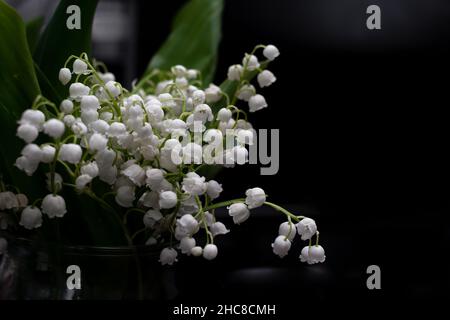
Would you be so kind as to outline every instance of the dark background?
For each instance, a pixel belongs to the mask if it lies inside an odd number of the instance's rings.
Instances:
[[[226,0],[223,20],[223,30],[216,84],[224,80],[229,65],[241,62],[244,52],[248,52],[257,44],[276,44],[282,55],[268,67],[277,77],[277,83],[261,91],[270,107],[250,116],[250,120],[256,128],[280,128],[280,170],[276,176],[260,176],[257,164],[223,171],[217,179],[224,185],[223,199],[242,196],[248,187],[260,186],[269,194],[270,200],[316,219],[321,233],[321,242],[326,249],[327,261],[324,265],[304,266],[297,259],[302,246],[297,240],[289,257],[282,260],[272,254],[270,245],[283,218],[267,209],[256,210],[245,225],[237,227],[225,218],[233,232],[219,241],[219,258],[211,263],[184,257],[176,267],[177,298],[196,301],[208,297],[214,301],[233,299],[243,302],[251,299],[273,301],[286,297],[311,298],[330,301],[356,299],[427,299],[443,297],[450,282],[448,273],[449,231],[448,90],[450,39],[450,2],[443,0],[352,1],[348,0]],[[94,55],[108,64],[119,80],[128,83],[143,72],[152,54],[158,49],[170,30],[170,19],[184,1],[101,1],[94,28]],[[382,30],[369,31],[366,27],[366,9],[371,3],[381,6]],[[372,264],[380,265],[382,289],[376,292],[366,289],[366,267]],[[114,37],[106,37],[114,26],[121,31]]]

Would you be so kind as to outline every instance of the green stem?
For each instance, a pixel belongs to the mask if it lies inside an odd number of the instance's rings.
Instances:
[[[243,203],[245,200],[245,198],[241,198],[237,199],[221,202],[220,203],[212,204],[204,208],[204,211],[208,211],[219,208],[231,205],[235,203]]]
[[[287,210],[278,205],[277,205],[273,203],[265,201],[264,204],[273,208],[283,213],[287,216],[291,218],[297,222],[298,222],[304,218],[304,216],[297,216],[293,214]]]

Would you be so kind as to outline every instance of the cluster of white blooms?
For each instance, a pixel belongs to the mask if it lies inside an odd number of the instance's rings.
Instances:
[[[318,244],[319,234],[315,221],[313,219],[304,217],[293,217],[301,220],[296,224],[293,223],[290,215],[288,215],[289,220],[280,225],[278,235],[272,244],[273,252],[281,258],[287,255],[291,247],[292,242],[297,234],[301,237],[301,240],[309,240],[309,245],[304,247],[301,252],[300,260],[309,264],[313,264],[325,261],[325,253],[323,248]],[[312,237],[316,234],[316,244],[312,246]]]
[[[176,239],[178,244],[161,250],[160,263],[170,265],[177,261],[177,251],[187,255],[202,256],[210,261],[219,254],[213,238],[230,232],[223,223],[216,221],[214,210],[227,205],[234,223],[240,224],[249,218],[250,210],[265,204],[266,196],[261,188],[248,189],[245,200],[213,203],[220,195],[222,187],[219,182],[202,177],[197,171],[202,164],[219,164],[227,167],[248,162],[247,146],[253,143],[253,132],[245,111],[234,106],[240,100],[247,101],[250,113],[268,107],[265,99],[250,82],[255,75],[260,88],[267,87],[276,81],[274,74],[265,67],[280,54],[274,45],[256,46],[253,52],[244,56],[242,63],[231,66],[228,71],[228,80],[237,82],[237,91],[230,96],[215,84],[202,84],[199,72],[179,65],[166,72],[156,70],[145,77],[129,91],[122,87],[111,73],[98,71],[84,54],[70,57],[59,73],[59,81],[68,88],[69,95],[58,106],[39,96],[30,110],[25,110],[20,120],[16,135],[27,142],[16,162],[18,168],[31,176],[42,163],[46,171],[48,195],[40,200],[41,206],[27,206],[22,213],[23,226],[34,229],[42,224],[42,213],[51,218],[65,216],[67,209],[62,190],[70,187],[97,200],[94,179],[108,185],[117,205],[124,208],[124,222],[131,211],[141,212],[143,216],[143,231],[148,236],[147,244],[163,243],[168,235]],[[286,244],[277,240],[273,251],[281,256],[287,252]],[[198,245],[199,239],[193,237],[201,231],[206,235],[206,245]],[[307,237],[312,231],[312,225],[303,231],[297,226],[298,232]],[[254,52],[262,48],[265,61],[259,61]],[[45,142],[39,145],[35,142],[42,131]],[[224,148],[223,141],[231,137],[232,142]]]

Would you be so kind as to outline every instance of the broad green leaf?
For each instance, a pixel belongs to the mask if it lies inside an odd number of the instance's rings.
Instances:
[[[169,70],[173,66],[179,64],[192,68],[200,70],[205,84],[211,82],[213,78],[216,66],[218,48],[221,36],[221,18],[223,7],[223,0],[190,0],[178,13],[175,17],[170,35],[150,61],[147,69],[146,74],[150,72],[154,69]]]
[[[44,18],[42,17],[38,17],[26,23],[26,32],[28,44],[30,51],[33,52],[34,50],[40,35],[40,32],[44,22]]]
[[[13,166],[17,158],[24,143],[15,136],[17,124],[21,114],[25,109],[29,108],[40,91],[37,79],[34,71],[32,58],[28,46],[24,22],[14,9],[8,5],[2,0],[0,0],[0,38],[2,42],[0,48],[0,136],[1,146],[0,150],[1,164],[1,172],[9,182],[14,183],[23,192],[27,192],[30,194],[37,194],[31,190],[36,186],[30,182],[31,180]]]
[[[84,52],[89,54],[91,46],[91,33],[93,21],[98,0],[61,0],[45,30],[40,38],[34,53],[34,58],[37,64],[52,86],[46,85],[42,87],[43,96],[50,97],[55,94],[48,90],[52,88],[58,92],[60,97],[67,96],[68,88],[62,85],[58,79],[58,75],[60,68],[62,68],[65,62],[70,55],[79,55]],[[67,26],[67,20],[71,16],[72,12],[67,13],[67,8],[72,5],[77,5],[80,9],[81,29],[69,29]],[[58,104],[61,101],[53,101]]]

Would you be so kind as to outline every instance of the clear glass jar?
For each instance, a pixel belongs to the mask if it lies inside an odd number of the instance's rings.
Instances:
[[[67,246],[26,239],[0,234],[7,242],[7,247],[0,251],[0,299],[47,299],[64,300],[97,299],[148,299],[155,300],[171,298],[177,294],[174,279],[174,272],[172,268],[162,268],[158,261],[160,249],[154,246],[115,247]],[[80,288],[76,286],[78,277]]]

